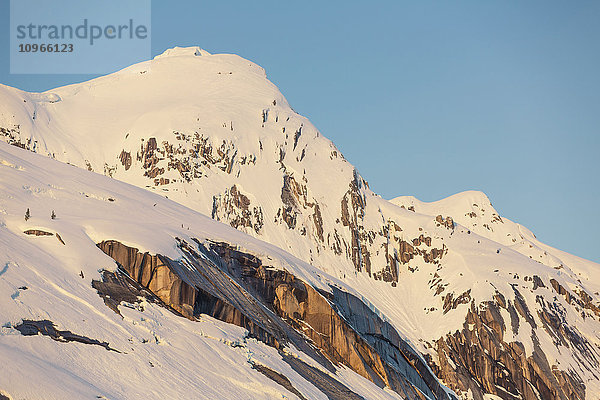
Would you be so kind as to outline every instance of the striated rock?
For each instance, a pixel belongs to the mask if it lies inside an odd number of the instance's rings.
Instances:
[[[304,362],[297,358],[284,355],[283,358],[292,368],[296,372],[306,380],[314,385],[319,390],[326,395],[328,399],[335,400],[365,400],[363,397],[353,392],[348,388],[328,374]]]
[[[103,298],[105,304],[118,315],[122,315],[118,307],[122,302],[133,304],[139,303],[141,299],[162,305],[177,314],[182,315],[172,308],[171,308],[149,290],[143,287],[136,281],[131,278],[123,269],[120,268],[113,272],[107,271],[102,271],[102,280],[92,280],[92,287],[97,290],[98,294]]]
[[[141,253],[136,249],[121,244],[115,241],[106,241],[98,244],[98,247],[117,262],[133,279],[143,287],[149,290],[168,305],[183,315],[189,318],[193,317],[193,313],[196,295],[196,291],[176,274],[170,269],[170,261],[159,255],[151,255],[148,253]]]
[[[180,263],[159,255],[141,254],[138,250],[112,240],[98,244],[99,248],[114,259],[139,287],[123,282],[139,291],[145,288],[174,310],[191,319],[202,314],[207,314],[224,321],[246,328],[251,336],[279,349],[286,343],[291,343],[331,370],[334,365],[342,364],[382,387],[386,385],[407,398],[420,399],[425,395],[437,400],[449,398],[425,363],[389,324],[385,323],[358,298],[335,289],[334,294],[320,293],[284,270],[277,270],[265,267],[257,257],[240,252],[225,243],[212,243],[209,249],[198,242],[195,249],[184,241],[177,242],[185,257]],[[358,398],[342,385],[296,359],[287,358],[286,362],[332,398]]]
[[[437,398],[452,398],[441,386],[435,375],[431,371],[424,360],[398,333],[388,322],[384,322],[373,310],[357,297],[333,287],[333,295],[327,299],[335,305],[336,310],[349,324],[382,358],[389,367],[407,378],[423,393],[430,397]],[[400,392],[399,388],[395,388],[396,392]],[[393,378],[393,374],[389,375]]]
[[[503,399],[512,400],[565,399],[572,400],[585,398],[585,386],[577,376],[569,372],[561,371],[555,366],[550,366],[538,343],[537,336],[533,333],[534,350],[532,355],[526,356],[524,346],[518,342],[504,342],[504,333],[507,328],[499,309],[513,307],[499,292],[495,301],[487,302],[477,308],[472,301],[463,329],[438,340],[435,345],[438,360],[435,364],[430,357],[429,362],[436,375],[459,395],[470,391],[476,400],[484,400],[484,393],[496,395]],[[516,299],[514,309],[510,313],[514,331],[514,320],[518,321],[517,312],[526,318],[529,324],[533,323],[527,305]],[[549,314],[549,325],[552,318]]]
[[[187,243],[179,241],[180,248],[185,256],[185,260],[180,262],[174,261],[162,256],[144,253],[115,241],[106,241],[98,244],[99,248],[116,261],[119,266],[136,282],[149,291],[167,305],[182,315],[192,320],[201,314],[207,314],[226,322],[241,326],[248,330],[249,335],[277,348],[290,339],[300,350],[306,348],[301,339],[282,321],[277,318],[274,313],[258,301],[228,273],[227,268],[221,265],[222,261],[205,249],[206,254],[202,256]],[[306,349],[308,354],[315,353],[309,349]]]
[[[258,259],[243,254],[222,243],[211,247],[230,265],[241,265],[242,278],[250,288],[252,292],[274,308],[275,312],[294,328],[305,335],[335,364],[343,364],[380,386],[388,386],[394,390],[411,398],[420,398],[410,382],[416,383],[419,390],[433,398],[448,398],[433,375],[429,371],[424,361],[400,338],[398,334],[389,324],[385,324],[373,311],[357,298],[334,288],[334,296],[318,292],[313,288],[284,271],[275,271],[265,268]],[[382,357],[376,347],[386,348],[386,357]],[[358,325],[365,327],[364,333],[355,329]],[[347,321],[356,321],[350,325]]]

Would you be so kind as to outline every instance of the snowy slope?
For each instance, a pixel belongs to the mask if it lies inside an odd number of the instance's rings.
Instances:
[[[268,260],[276,267],[283,268],[324,289],[328,288],[328,278],[320,275],[310,266],[278,249],[159,196],[97,174],[82,170],[0,143],[0,283],[1,302],[0,355],[6,362],[0,368],[0,391],[15,398],[63,399],[68,398],[204,398],[257,399],[292,398],[296,396],[252,368],[254,362],[284,374],[305,398],[326,399],[325,395],[293,370],[275,349],[247,336],[244,329],[204,316],[195,321],[185,319],[146,299],[138,304],[126,304],[119,307],[122,317],[110,310],[90,284],[91,279],[100,279],[100,270],[115,270],[115,263],[95,246],[99,241],[109,238],[176,258],[183,256],[176,247],[174,238],[227,241]],[[50,320],[60,329],[107,343],[114,351],[88,344],[59,342],[42,335],[23,337],[14,328],[23,320]],[[335,377],[363,398],[399,398],[396,393],[379,387],[346,368],[340,368]],[[23,232],[33,229],[58,234],[50,236],[27,235]],[[293,347],[290,351],[312,365],[320,365]],[[25,208],[30,210],[31,218],[24,221]],[[54,209],[57,219],[49,218]]]
[[[485,393],[506,398],[600,398],[599,362],[600,358],[600,266],[541,244],[529,230],[498,215],[484,193],[465,192],[434,203],[423,203],[409,196],[386,201],[370,190],[366,182],[332,144],[306,119],[294,112],[260,67],[235,55],[211,54],[198,48],[174,48],[152,60],[91,81],[36,94],[0,86],[0,137],[10,143],[150,190],[265,241],[307,262],[293,272],[315,285],[313,269],[304,269],[310,264],[359,297],[421,350],[443,381],[463,397],[483,398]],[[173,255],[160,239],[151,248],[139,245],[136,234],[121,239],[138,247]]]
[[[556,269],[569,269],[569,275],[576,280],[581,280],[587,289],[595,293],[600,292],[600,272],[597,264],[548,246],[539,241],[531,231],[523,226],[499,215],[485,194],[477,191],[466,191],[435,202],[423,202],[412,196],[405,196],[394,198],[390,202],[401,207],[407,208],[412,207],[416,213],[429,215],[433,217],[438,215],[452,216],[454,221],[472,232],[498,243],[499,248],[509,248],[522,254],[546,266]]]

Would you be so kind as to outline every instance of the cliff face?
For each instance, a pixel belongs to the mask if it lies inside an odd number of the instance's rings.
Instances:
[[[410,399],[425,399],[424,395],[438,399],[453,398],[441,386],[434,375],[427,369],[424,362],[390,325],[385,323],[357,298],[348,293],[336,289],[333,293],[320,293],[311,286],[283,270],[276,270],[264,265],[258,257],[238,251],[226,243],[211,243],[208,249],[198,242],[194,246],[179,240],[179,246],[185,256],[181,261],[174,261],[162,256],[144,253],[115,241],[105,241],[98,244],[99,248],[116,261],[120,268],[134,281],[181,315],[193,319],[203,314],[246,328],[250,335],[282,351],[288,343],[309,353],[325,367],[331,370],[342,364],[382,387],[386,386]],[[118,281],[112,277],[105,276],[105,280]],[[95,287],[106,290],[100,282]],[[313,345],[319,352],[310,351]],[[354,325],[362,329],[355,330]]]
[[[532,355],[528,356],[521,342],[504,342],[504,334],[509,321],[504,321],[499,310],[503,303],[490,302],[481,307],[477,307],[472,303],[462,330],[438,340],[435,345],[439,364],[431,363],[437,375],[452,388],[460,393],[471,391],[476,399],[482,399],[481,392],[494,394],[504,399],[585,399],[585,385],[576,373],[561,371],[555,366],[550,366],[544,352],[540,349],[539,340],[534,331],[531,335],[535,345]],[[511,313],[518,313],[513,306],[509,305]]]
[[[126,270],[129,276],[142,287],[148,290],[162,300],[166,304],[186,317],[191,318],[193,314],[196,295],[196,291],[172,271],[168,266],[169,260],[157,255],[151,255],[147,253],[141,253],[136,249],[121,245],[120,243],[111,241],[98,244],[99,248],[111,257]]]

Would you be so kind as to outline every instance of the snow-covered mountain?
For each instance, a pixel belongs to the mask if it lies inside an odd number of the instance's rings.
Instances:
[[[1,303],[0,353],[4,362],[0,368],[0,389],[5,397],[56,399],[102,398],[113,399],[147,398],[166,399],[189,398],[271,399],[280,398],[320,399],[401,398],[452,398],[450,391],[441,386],[419,355],[387,324],[361,302],[358,292],[280,249],[249,236],[156,194],[1,143],[0,148],[0,279]],[[359,324],[378,330],[382,339],[368,337]]]
[[[41,93],[29,93],[5,86],[0,87],[0,137],[9,143],[148,190],[267,242],[280,254],[291,254],[304,262],[285,269],[310,286],[331,294],[328,300],[380,357],[390,357],[381,346],[381,334],[347,316],[332,286],[351,294],[383,323],[387,323],[403,343],[410,343],[423,355],[440,380],[462,398],[545,399],[600,399],[600,265],[541,244],[529,230],[498,215],[484,193],[468,191],[431,204],[407,196],[388,201],[373,193],[358,172],[308,120],[294,112],[277,88],[267,80],[264,69],[235,55],[212,55],[199,48],[174,48],[147,62],[141,63],[102,78]],[[173,237],[182,237],[181,232],[160,233],[161,225],[149,225],[123,237],[116,235],[93,236],[96,244],[112,238],[127,246],[175,260],[185,259],[181,245],[175,252]],[[254,254],[264,253],[263,244],[248,248],[248,236],[225,236],[217,240],[240,246]],[[401,386],[364,371],[362,375],[379,384],[397,389]],[[429,396],[447,395],[426,377]],[[408,381],[423,394],[427,390],[408,374]],[[190,245],[201,234],[194,231],[183,241]],[[145,222],[156,212],[146,205],[136,212],[148,212]],[[78,222],[86,233],[95,229],[94,224]],[[189,227],[182,213],[176,226]],[[346,365],[361,374],[357,364],[346,360]],[[289,319],[284,309],[275,307],[276,313]],[[409,361],[418,369],[419,357]],[[120,225],[112,216],[109,224]],[[314,344],[319,338],[309,335]]]

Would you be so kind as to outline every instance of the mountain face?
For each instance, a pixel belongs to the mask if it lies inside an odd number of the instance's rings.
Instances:
[[[145,398],[372,399],[453,399],[457,398],[439,382],[422,357],[391,325],[370,309],[353,289],[278,248],[261,241],[160,196],[92,172],[73,167],[0,142],[0,286],[1,302],[0,354],[5,362],[0,368],[0,388],[3,398],[97,398],[116,399]]]
[[[466,192],[429,204],[408,196],[386,201],[369,189],[368,184],[336,148],[306,118],[296,114],[260,67],[235,55],[212,55],[199,48],[174,48],[151,60],[95,80],[42,93],[29,93],[5,86],[0,87],[0,138],[13,145],[146,189],[263,241],[302,260],[289,276],[268,273],[269,258],[257,257],[264,245],[247,248],[249,236],[230,236],[213,241],[215,234],[188,233],[186,238],[172,230],[142,247],[139,243],[161,224],[125,237],[106,235],[96,237],[97,248],[119,263],[121,273],[95,278],[97,288],[130,281],[128,291],[144,289],[188,319],[207,315],[241,326],[270,347],[282,352],[288,342],[297,348],[305,338],[319,350],[314,354],[305,349],[307,357],[344,365],[380,387],[386,387],[403,397],[425,396],[436,399],[454,395],[439,384],[432,372],[461,399],[600,399],[600,266],[542,244],[529,230],[498,215],[483,192]],[[229,281],[283,321],[276,327],[263,324],[250,305],[217,293],[229,292],[231,287],[214,286],[215,274]],[[166,282],[178,282],[180,289],[165,295],[164,281],[147,281],[159,271],[162,264]],[[186,275],[188,270],[204,271],[204,279]],[[201,261],[207,259],[211,261],[210,280]],[[179,221],[185,233],[189,226],[182,212]],[[328,323],[313,315],[333,314]],[[147,218],[154,218],[155,211],[146,205]],[[352,345],[335,346],[353,336]],[[241,256],[235,246],[246,248]]]

